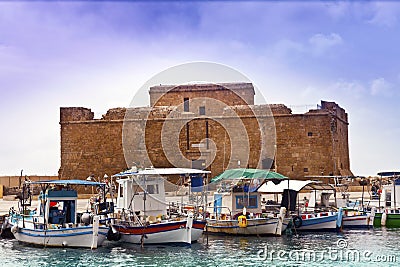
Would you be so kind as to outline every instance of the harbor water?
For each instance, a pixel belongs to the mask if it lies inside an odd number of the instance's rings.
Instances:
[[[192,266],[399,266],[400,260],[400,229],[392,229],[380,228],[368,230],[346,230],[340,233],[306,233],[287,235],[280,237],[254,237],[210,236],[207,244],[205,235],[198,242],[190,247],[177,247],[164,245],[141,247],[136,245],[118,244],[107,242],[98,250],[63,248],[42,248],[27,246],[19,243],[15,240],[0,240],[0,262],[5,266],[183,266],[187,267]]]

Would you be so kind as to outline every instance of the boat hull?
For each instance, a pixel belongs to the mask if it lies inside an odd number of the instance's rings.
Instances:
[[[95,248],[101,246],[105,240],[109,229],[108,227],[98,227],[98,236],[94,239],[93,231],[93,227],[90,226],[86,227],[69,228],[55,229],[51,229],[47,230],[35,229],[19,228],[13,231],[15,238],[19,241],[28,244],[41,246],[46,247],[74,247]]]
[[[237,220],[223,220],[207,219],[207,232],[217,234],[238,235],[281,235],[283,229],[278,234],[277,230],[280,219],[276,218],[261,218],[257,219],[247,219],[247,227],[239,227]]]
[[[206,223],[206,221],[204,220],[194,220],[193,223],[193,225],[191,233],[191,242],[193,243],[197,242],[202,235],[204,231]]]
[[[387,213],[386,216],[386,222],[385,227],[392,228],[400,228],[400,213]],[[376,212],[375,215],[373,222],[373,226],[376,227],[382,227],[382,223],[381,221],[382,217],[382,213],[380,212]]]
[[[329,215],[325,216],[317,217],[302,219],[302,222],[300,226],[294,228],[298,231],[335,231],[337,228],[337,215],[335,214],[333,215]]]
[[[113,226],[115,230],[121,233],[121,242],[124,242],[136,244],[166,244],[189,245],[192,243],[192,236],[193,224],[185,219],[181,221],[176,221],[154,224],[149,225],[145,226],[132,226],[121,224],[114,224]],[[203,230],[196,228],[194,232],[195,236],[193,242],[197,240],[201,235]]]
[[[358,215],[344,216],[342,222],[343,228],[368,228],[372,226],[373,225],[369,222],[372,221],[369,216],[371,215],[367,214],[361,214],[363,215]]]

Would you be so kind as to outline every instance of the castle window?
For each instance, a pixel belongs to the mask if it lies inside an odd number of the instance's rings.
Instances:
[[[313,134],[312,132],[308,132],[308,135],[309,137],[314,135]]]
[[[308,168],[304,168],[304,172],[308,172],[309,171]]]
[[[184,110],[185,112],[189,112],[189,98],[184,98]]]
[[[205,115],[205,106],[200,106],[199,109],[199,115]]]

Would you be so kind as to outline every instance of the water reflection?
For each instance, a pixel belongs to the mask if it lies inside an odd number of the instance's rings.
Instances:
[[[397,266],[400,261],[400,229],[382,229],[373,230],[354,230],[341,233],[314,233],[277,237],[244,237],[214,236],[210,235],[208,245],[206,243],[206,238],[200,239],[200,242],[186,248],[169,246],[149,246],[142,248],[136,245],[122,244],[116,245],[107,241],[104,246],[96,250],[64,248],[39,248],[22,245],[15,240],[0,240],[0,260],[4,265],[17,266],[36,266],[40,265],[47,266],[186,266],[268,266],[272,265],[281,266],[338,266],[342,265],[349,266],[363,266],[369,262],[341,261],[337,259],[327,257],[317,262],[312,260],[290,260],[289,255],[299,255],[299,253],[307,252],[322,253],[334,249],[339,253],[338,242],[345,244],[347,251],[371,252],[374,266]],[[261,250],[265,250],[266,247],[268,250],[283,251],[287,257],[280,260],[260,259],[257,254]],[[395,256],[396,262],[376,262],[376,256]]]

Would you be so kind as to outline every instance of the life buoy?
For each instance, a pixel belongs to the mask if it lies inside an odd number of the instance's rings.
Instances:
[[[240,215],[238,218],[238,226],[241,228],[246,228],[248,224],[247,219],[248,218],[244,215]]]
[[[302,219],[301,217],[296,215],[297,216],[294,216],[292,220],[293,220],[293,224],[295,227],[296,228],[300,228],[302,225]]]

